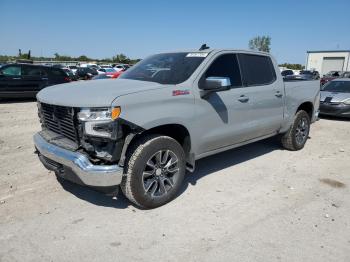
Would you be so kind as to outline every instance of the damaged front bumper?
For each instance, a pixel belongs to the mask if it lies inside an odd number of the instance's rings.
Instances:
[[[123,168],[118,165],[93,165],[86,156],[78,152],[71,151],[50,143],[41,136],[40,133],[34,134],[34,142],[40,160],[47,169],[54,171],[59,175],[66,179],[77,183],[95,187],[109,187],[118,185],[121,183],[123,174]]]

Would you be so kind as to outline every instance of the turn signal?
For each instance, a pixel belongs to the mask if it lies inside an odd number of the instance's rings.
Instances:
[[[117,119],[120,115],[121,111],[121,108],[120,107],[116,107],[112,109],[111,116],[112,120],[113,120]]]

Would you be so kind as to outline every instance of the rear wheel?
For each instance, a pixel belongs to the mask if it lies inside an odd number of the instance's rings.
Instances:
[[[125,175],[121,184],[121,188],[125,196],[131,201],[137,205],[144,208],[155,208],[170,202],[177,194],[182,184],[185,173],[185,154],[180,144],[175,140],[167,136],[155,135],[151,135],[143,138],[136,143],[131,151],[126,168]]]
[[[310,118],[308,114],[303,110],[299,110],[296,114],[294,118],[294,121],[292,125],[288,131],[283,135],[281,140],[283,147],[289,150],[294,151],[299,150],[303,148],[308,138],[310,129]]]

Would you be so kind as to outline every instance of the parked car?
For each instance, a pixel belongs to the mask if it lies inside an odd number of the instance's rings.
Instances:
[[[98,74],[97,70],[94,69],[89,67],[78,67],[77,72],[76,70],[76,74],[78,78],[78,79],[82,79],[87,80],[91,79],[93,76],[98,75]]]
[[[318,80],[320,77],[319,72],[317,71],[301,70],[299,74],[300,75],[288,75],[284,78],[286,79],[291,80]]]
[[[73,65],[68,65],[67,68],[71,70],[73,73],[74,74],[76,74],[76,72],[78,68],[77,66]]]
[[[343,72],[340,76],[340,78],[350,78],[350,71],[347,71]]]
[[[320,81],[321,85],[321,86],[330,81],[336,78],[340,77],[341,73],[341,71],[331,71],[329,72],[322,77]]]
[[[77,81],[78,79],[78,77],[68,68],[62,68],[63,71],[66,72],[66,73],[71,80],[72,81]]]
[[[97,75],[93,77],[92,78],[91,80],[109,79],[115,79],[119,77],[124,71],[117,71],[119,72],[114,72],[112,75],[102,74]]]
[[[62,69],[38,65],[26,64],[9,64],[0,68],[0,98],[25,97],[34,97],[39,91],[48,86],[53,85],[70,82],[70,79],[67,75]]]
[[[308,138],[311,123],[317,119],[320,98],[319,81],[284,82],[276,62],[269,54],[261,52],[222,49],[212,50],[205,49],[201,51],[165,53],[150,56],[122,74],[117,80],[80,82],[70,85],[62,85],[43,90],[37,96],[39,112],[43,130],[34,136],[34,142],[40,159],[46,168],[54,171],[57,176],[78,183],[100,188],[113,188],[115,194],[119,185],[128,199],[137,205],[146,208],[156,208],[174,199],[181,189],[186,169],[193,173],[195,166],[195,160],[279,134],[283,146],[289,150],[299,150],[303,148]],[[65,123],[64,129],[60,122]]]
[[[325,115],[329,115],[343,117],[350,117],[350,79],[343,78],[339,78],[331,81],[326,84],[321,88],[320,109],[320,114]]]
[[[282,76],[285,77],[290,75],[294,75],[294,74],[293,70],[287,69],[285,71],[284,69],[281,73]]]
[[[112,68],[112,65],[108,64],[103,64],[98,66],[100,66],[100,68]]]
[[[98,74],[104,74],[109,77],[113,77],[111,76],[117,71],[112,68],[102,68],[96,71],[98,71]]]
[[[113,68],[117,71],[126,71],[129,67],[130,69],[130,66],[125,64],[115,64]]]

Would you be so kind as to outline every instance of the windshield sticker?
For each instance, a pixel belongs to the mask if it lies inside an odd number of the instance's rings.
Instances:
[[[189,53],[185,56],[188,57],[207,57],[208,53],[198,52],[196,53]]]

